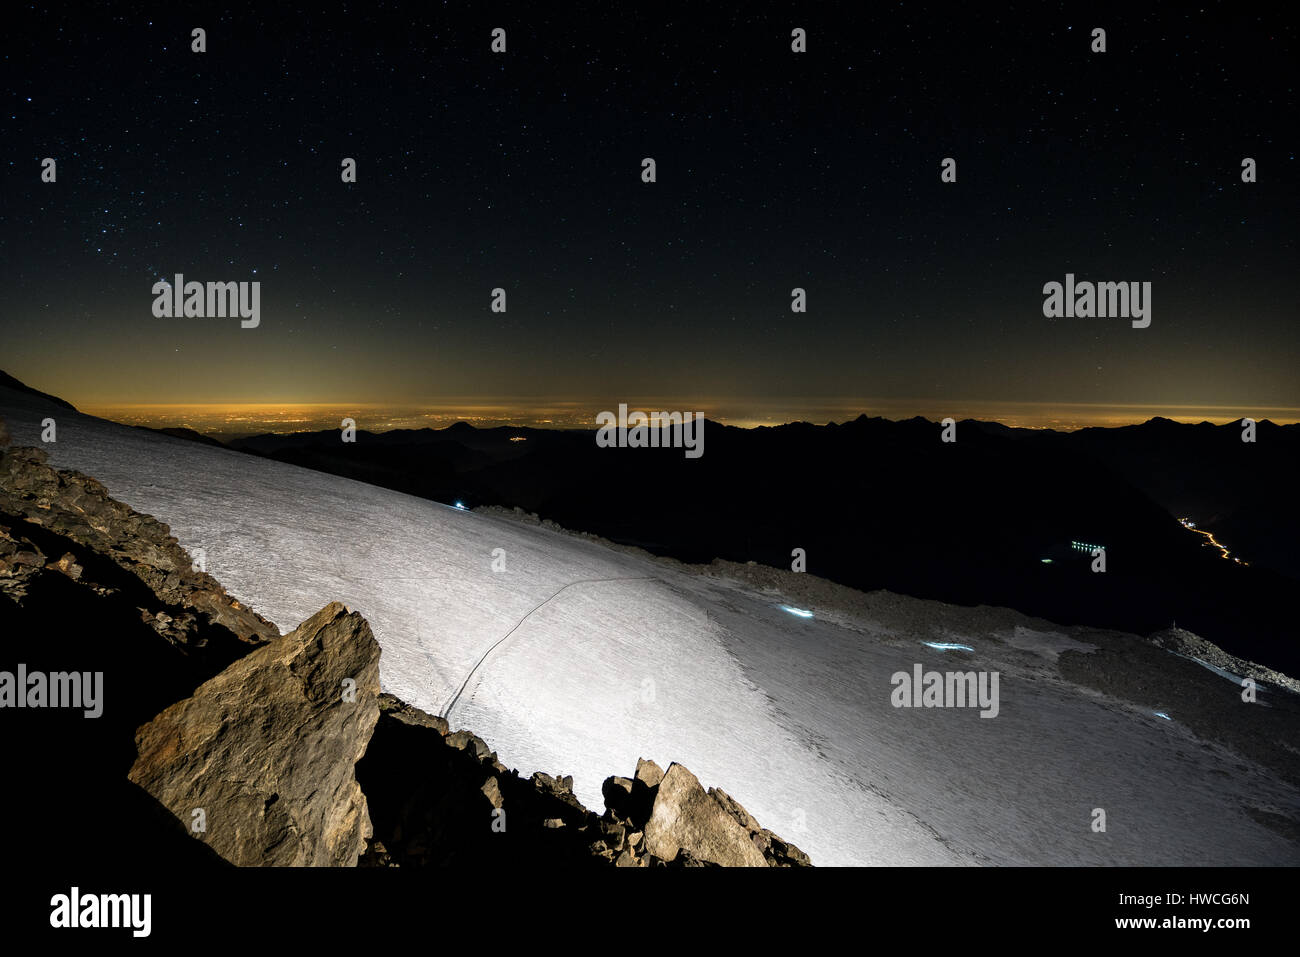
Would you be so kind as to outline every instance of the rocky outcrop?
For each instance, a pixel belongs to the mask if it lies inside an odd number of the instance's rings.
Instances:
[[[0,714],[6,761],[24,783],[0,793],[0,819],[10,822],[6,849],[15,861],[88,859],[127,861],[163,872],[185,867],[222,865],[220,857],[188,836],[186,829],[168,810],[126,778],[135,756],[134,730],[253,648],[274,627],[245,610],[243,616],[214,580],[206,584],[215,605],[225,604],[233,614],[215,619],[172,597],[167,566],[190,562],[163,526],[105,497],[99,484],[72,473],[53,472],[39,450],[0,447],[0,673],[15,674],[79,674],[83,705],[95,705],[88,717],[86,707],[6,707]],[[220,623],[222,619],[250,624],[239,635]]]
[[[168,526],[111,498],[101,483],[78,472],[51,468],[43,450],[15,446],[0,452],[0,524],[17,533],[48,558],[60,558],[67,549],[73,556],[94,554],[100,563],[109,562],[138,581],[144,590],[109,570],[103,586],[137,592],[143,599],[141,611],[146,623],[169,642],[193,650],[205,650],[213,640],[224,647],[211,649],[215,658],[228,661],[280,633],[274,625],[231,597],[211,575],[195,568],[195,562],[171,534]],[[0,553],[0,586],[16,598],[24,594],[26,581],[34,572],[29,558],[15,558],[15,552],[34,549],[11,549],[8,557]],[[56,539],[65,540],[51,548],[44,547]],[[228,641],[232,634],[240,644]]]
[[[579,865],[598,863],[589,846],[600,837],[600,820],[572,795],[572,778],[537,772],[527,779],[506,767],[487,743],[467,730],[450,731],[446,722],[385,693],[380,698],[380,716],[365,757],[357,764],[357,777],[369,801],[375,838],[361,865],[418,867]]]
[[[695,776],[684,766],[674,763],[665,772],[652,761],[640,759],[634,779],[608,778],[603,789],[607,804],[606,817],[622,827],[630,839],[615,862],[620,866],[676,865],[689,866],[811,866],[808,855],[760,825],[744,807],[720,789],[705,790]]]
[[[573,777],[536,772],[526,778],[507,768],[488,744],[468,731],[449,732],[447,723],[386,694],[380,698],[381,715],[366,757],[358,764],[357,775],[370,800],[375,830],[373,848],[359,863],[374,866],[526,865],[541,862],[589,866],[809,866],[808,856],[759,825],[741,805],[719,790],[706,792],[687,768],[673,763],[667,773],[651,760],[641,759],[632,778],[609,777],[602,786],[606,807],[600,816],[589,810],[573,795]]]
[[[332,604],[287,636],[227,594],[212,577],[196,570],[165,525],[110,498],[99,483],[77,473],[51,469],[40,449],[0,448],[0,672],[78,673],[96,688],[101,714],[88,721],[79,710],[5,710],[5,741],[32,790],[0,804],[5,820],[51,819],[58,827],[17,829],[15,853],[73,856],[86,844],[85,830],[67,826],[90,807],[112,826],[98,827],[94,845],[108,857],[170,864],[257,863],[351,864],[365,848],[370,819],[353,771],[377,718],[378,647],[363,619]]]
[[[651,815],[645,826],[645,846],[647,854],[672,862],[684,849],[693,858],[723,866],[765,866],[766,860],[743,826],[704,790],[697,778],[680,764],[671,764],[658,786]]]
[[[1300,693],[1300,681],[1277,671],[1227,653],[1216,645],[1185,629],[1171,627],[1150,635],[1147,640],[1158,647],[1180,655],[1224,670],[1243,678],[1251,678],[1256,682]]]
[[[363,617],[333,602],[294,630],[245,656],[196,690],[190,698],[172,705],[136,733],[139,756],[128,776],[167,807],[223,858],[237,865],[355,865],[371,834],[367,803],[354,774],[354,765],[364,754],[379,713],[379,647]]]

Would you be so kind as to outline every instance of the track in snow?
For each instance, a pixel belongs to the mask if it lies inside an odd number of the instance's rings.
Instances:
[[[492,652],[510,638],[521,625],[536,612],[547,605],[568,589],[580,584],[591,584],[618,581],[653,580],[647,577],[640,578],[619,578],[585,579],[565,584],[549,597],[529,611],[503,636],[492,644],[475,663],[451,699],[440,712],[441,717],[447,719],[471,680],[484,664]]]

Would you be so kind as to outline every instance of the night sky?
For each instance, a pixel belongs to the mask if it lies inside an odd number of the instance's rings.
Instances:
[[[3,44],[0,187],[0,369],[83,406],[143,403],[330,403],[567,402],[602,410],[645,398],[670,409],[723,408],[733,417],[794,418],[811,405],[907,413],[950,405],[958,419],[1000,403],[1222,408],[1222,419],[1269,408],[1278,422],[1300,419],[1300,347],[1296,303],[1295,27],[1253,4],[1162,4],[1153,11],[1030,3],[1005,13],[981,5],[920,9],[910,4],[747,4],[726,15],[657,4],[587,4],[558,13],[547,4],[358,4],[335,11],[111,6],[89,13],[38,4],[8,13]],[[261,281],[261,327],[242,330],[237,319],[154,318],[152,285],[177,273],[202,281]],[[1125,318],[1044,318],[1042,286],[1070,272],[1080,280],[1152,282],[1152,326],[1135,330]],[[791,313],[791,288],[807,289],[808,313]],[[357,159],[357,184],[340,182],[342,158]],[[1241,182],[1242,157],[1258,161],[1258,183]],[[808,53],[790,52],[793,28],[807,29]],[[957,183],[940,182],[942,158],[957,159]],[[207,53],[191,53],[191,28],[207,30]],[[57,183],[41,183],[42,158],[57,159]],[[506,29],[507,53],[490,52],[492,28]],[[1106,28],[1107,52],[1090,52],[1092,28]],[[506,289],[508,312],[489,310],[492,288]],[[657,183],[641,182],[642,158],[657,160]]]

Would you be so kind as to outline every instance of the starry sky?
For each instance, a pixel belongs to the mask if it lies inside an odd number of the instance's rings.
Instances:
[[[1219,409],[1224,419],[1266,408],[1277,422],[1300,419],[1300,341],[1296,304],[1295,23],[1273,18],[1266,7],[1206,2],[1108,10],[1095,4],[1022,4],[999,13],[980,5],[748,4],[708,11],[668,5],[376,3],[268,10],[111,4],[92,13],[35,3],[7,12],[0,111],[0,369],[80,405],[350,403],[407,408],[465,403],[604,409],[643,399],[667,408],[721,408],[734,420],[832,416],[823,409],[897,413],[1091,405],[1144,410]],[[1082,280],[1152,282],[1152,326],[1138,330],[1122,319],[1044,318],[1042,286],[1070,272]],[[235,319],[155,318],[152,285],[177,273],[202,281],[261,281],[261,326],[245,331]],[[1241,182],[1242,157],[1258,161],[1258,183]],[[57,183],[41,183],[42,158],[57,159]],[[357,183],[340,182],[342,158],[356,158]],[[792,288],[807,289],[807,313],[791,313]],[[1107,52],[1090,52],[1092,28],[1106,28]],[[190,51],[192,28],[207,30],[207,53]],[[790,51],[792,28],[807,30],[807,53]],[[957,160],[957,182],[940,182],[942,158]],[[641,182],[642,158],[656,159],[657,183]],[[492,28],[506,29],[506,53],[490,51]],[[506,289],[507,312],[490,311],[493,288]]]

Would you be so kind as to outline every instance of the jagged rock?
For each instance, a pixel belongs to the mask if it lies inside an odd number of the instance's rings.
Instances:
[[[45,556],[26,539],[16,537],[12,529],[0,524],[0,593],[19,603],[27,596],[31,582],[46,566]]]
[[[537,771],[532,775],[531,780],[537,786],[542,787],[548,790],[556,790],[556,782],[554,778],[543,772]]]
[[[77,563],[75,557],[71,552],[67,552],[56,562],[50,566],[74,580],[79,580],[84,570],[82,566]]]
[[[724,866],[767,866],[767,860],[751,840],[748,831],[704,790],[697,778],[683,766],[673,763],[660,781],[651,814],[645,830],[646,847],[649,853],[668,862],[674,861],[683,850],[693,859],[682,863],[690,864],[694,859]]]
[[[602,785],[602,794],[607,808],[617,814],[625,814],[632,794],[633,782],[626,778],[613,776],[606,779]]]
[[[470,732],[464,730],[460,730],[451,734],[447,738],[448,744],[455,748],[466,751],[478,759],[482,760],[494,757],[492,750],[484,741]]]
[[[657,788],[666,774],[653,760],[639,758],[634,778],[648,788]]]
[[[757,820],[747,810],[724,791],[718,788],[711,788],[708,792],[728,814],[742,826],[750,836],[751,840],[763,855],[770,866],[811,866],[811,861],[807,855],[794,845],[781,839],[773,832],[761,826]]]
[[[172,535],[168,526],[111,498],[101,483],[76,471],[52,469],[43,450],[26,447],[0,448],[0,515],[10,517],[0,522],[41,548],[41,539],[58,537],[96,555],[101,563],[110,562],[145,586],[142,598],[150,604],[150,616],[160,606],[168,612],[168,621],[155,627],[164,638],[188,649],[203,651],[211,640],[223,645],[212,653],[220,668],[252,647],[279,636],[278,628],[231,597],[211,575],[194,568],[194,561]],[[104,581],[122,591],[140,591],[127,582]],[[228,635],[233,633],[242,647],[228,648]],[[69,554],[75,563],[85,563],[79,552]]]
[[[381,712],[404,724],[429,728],[444,736],[449,734],[449,723],[442,717],[429,714],[401,700],[394,695],[385,692],[380,695],[378,701]]]
[[[705,864],[764,866],[811,866],[811,861],[801,850],[766,829],[743,806],[723,790],[715,788],[705,792],[687,768],[672,764],[666,775],[654,761],[639,758],[635,779],[610,777],[601,785],[607,808],[600,827],[609,836],[619,826],[624,832],[622,845],[607,835],[606,844],[634,852],[642,851],[654,866],[701,866]]]
[[[397,863],[393,860],[387,849],[382,842],[374,841],[368,847],[363,857],[367,866],[378,867],[398,867]]]
[[[495,759],[480,760],[469,731],[443,735],[438,730],[444,724],[390,696],[382,697],[380,717],[366,754],[357,767],[357,776],[369,803],[376,839],[386,846],[390,861],[404,867],[447,866],[532,866],[540,862],[558,866],[610,866],[614,857],[597,826],[597,820],[560,781],[543,772],[525,780]],[[369,853],[359,862],[368,866],[385,863]]]
[[[137,732],[138,759],[128,775],[188,825],[195,808],[204,808],[208,827],[202,839],[225,859],[239,865],[354,865],[372,832],[366,802],[353,768],[364,753],[379,714],[379,647],[364,619],[333,602],[290,633],[250,653],[198,688],[193,696],[169,707]],[[354,700],[348,701],[346,679],[354,682]]]
[[[665,773],[653,760],[638,758],[637,768],[631,782],[631,792],[627,799],[621,799],[618,794],[613,795],[619,803],[615,805],[608,805],[618,816],[641,825],[648,819],[655,799],[656,790]]]
[[[746,809],[719,788],[710,788],[708,792],[727,812],[751,834],[760,830],[760,825]]]
[[[771,866],[812,866],[812,862],[808,855],[792,844],[783,840],[769,830],[761,829],[759,833],[765,840],[769,849],[765,854]]]
[[[687,849],[683,848],[679,852],[676,858],[671,861],[662,861],[658,866],[691,867],[715,867],[722,866],[715,862],[695,855]],[[661,862],[656,857],[656,862]]]
[[[620,823],[601,821],[600,830],[605,835],[604,840],[605,844],[616,851],[622,850],[626,841],[626,828]]]
[[[3,716],[5,760],[21,770],[25,786],[9,788],[0,800],[0,819],[17,823],[6,832],[7,849],[14,860],[73,860],[91,853],[96,859],[125,861],[163,873],[194,867],[228,867],[212,850],[190,837],[186,825],[126,778],[135,756],[135,729],[228,664],[192,646],[167,641],[145,620],[141,607],[157,608],[158,598],[141,579],[122,569],[113,559],[85,548],[60,534],[0,509],[0,642],[8,670],[21,661],[33,672],[71,669],[98,676],[100,714],[93,721],[59,722],[40,710],[6,711]],[[63,825],[84,813],[88,799],[111,826],[90,833]],[[227,633],[227,647],[244,655],[250,646]],[[220,643],[213,628],[208,649]]]

